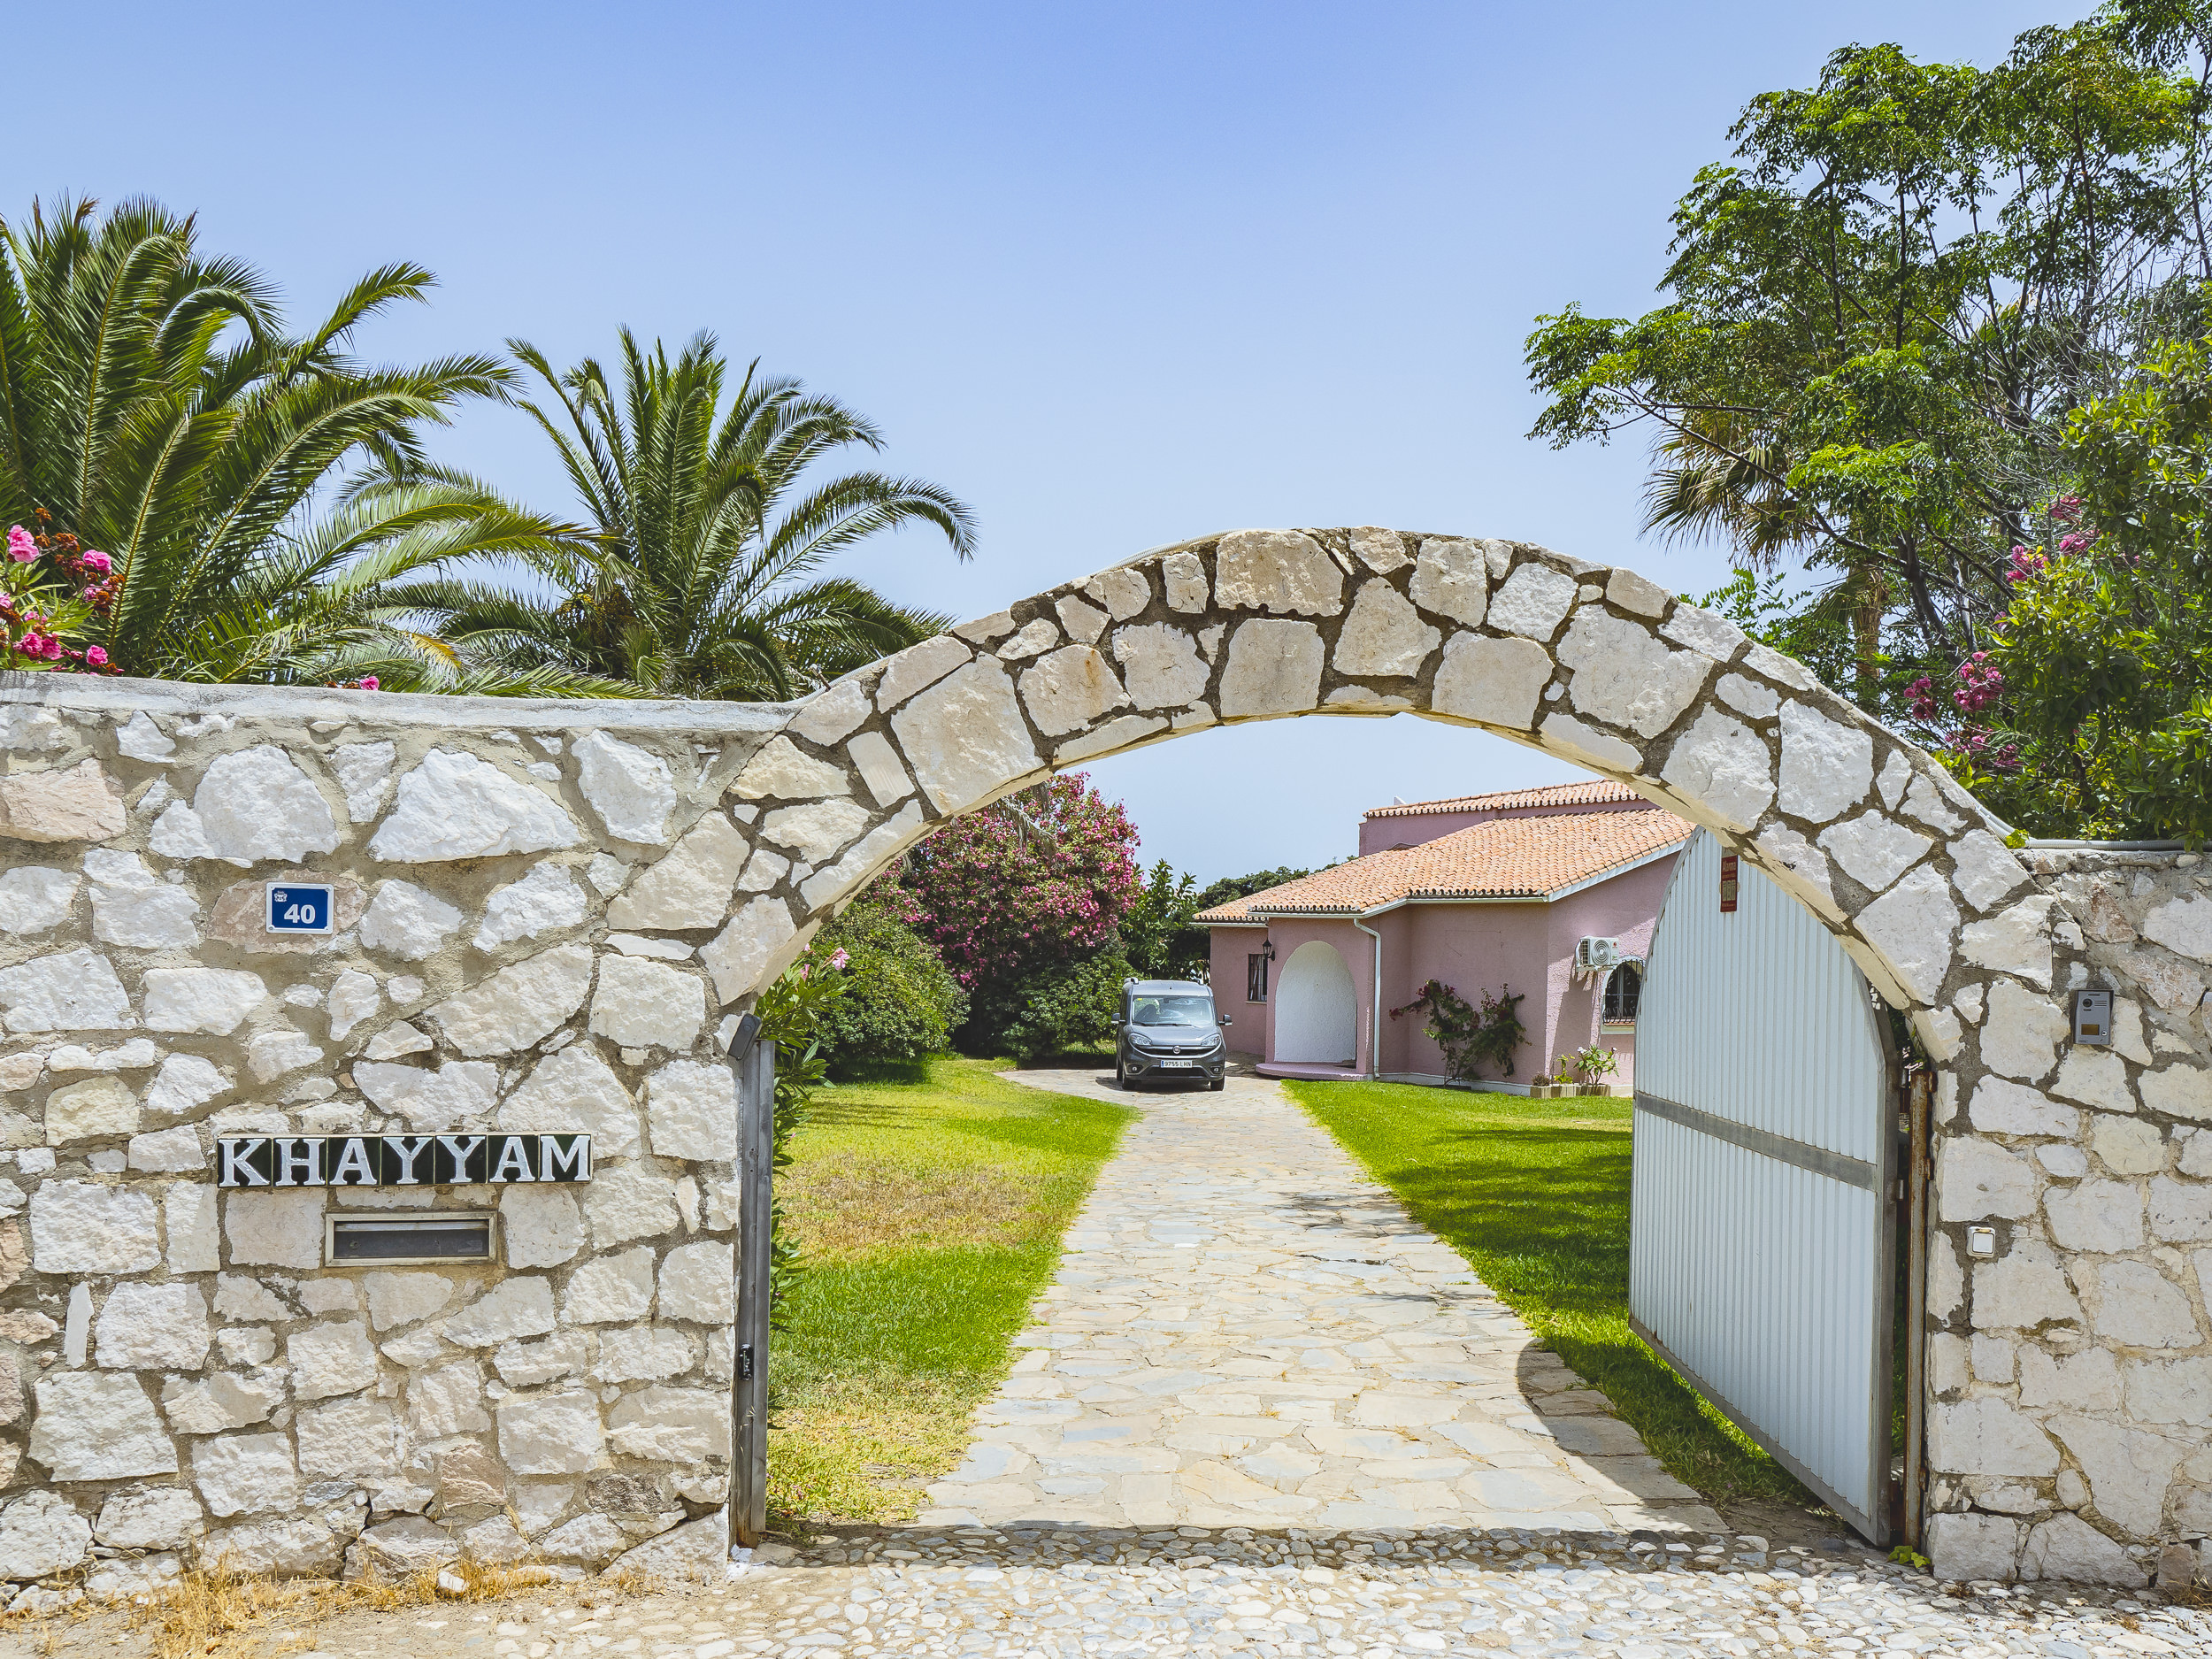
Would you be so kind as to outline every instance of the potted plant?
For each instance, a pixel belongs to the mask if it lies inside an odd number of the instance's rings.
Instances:
[[[1575,1052],[1570,1062],[1573,1073],[1580,1079],[1579,1094],[1610,1096],[1614,1087],[1605,1080],[1617,1072],[1617,1058],[1614,1051],[1601,1045],[1592,1044]]]

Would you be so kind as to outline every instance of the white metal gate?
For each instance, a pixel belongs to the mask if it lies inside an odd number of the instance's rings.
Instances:
[[[1636,1033],[1630,1304],[1633,1328],[1699,1391],[1874,1543],[1886,1543],[1894,1252],[1891,1203],[1896,1162],[1889,1041],[1864,978],[1815,917],[1744,862],[1739,872],[1711,834],[1700,831],[1678,859],[1650,949]],[[1733,910],[1723,910],[1723,873],[1736,874]]]

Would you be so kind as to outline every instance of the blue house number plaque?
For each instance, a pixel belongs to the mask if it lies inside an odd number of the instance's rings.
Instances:
[[[327,934],[333,931],[334,889],[331,886],[284,882],[268,884],[267,931],[273,933],[305,933]]]

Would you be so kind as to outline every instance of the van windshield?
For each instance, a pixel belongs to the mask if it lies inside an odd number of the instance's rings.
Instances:
[[[1210,995],[1143,995],[1133,999],[1131,1018],[1133,1024],[1142,1025],[1211,1025],[1214,1020],[1213,1004]]]

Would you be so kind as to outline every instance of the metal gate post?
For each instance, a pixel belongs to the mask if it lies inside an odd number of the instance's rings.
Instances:
[[[766,1529],[768,1366],[771,1304],[773,1105],[775,1067],[775,1043],[757,1038],[760,1022],[750,1015],[743,1017],[732,1051],[739,1062],[738,1098],[740,1186],[733,1396],[734,1461],[732,1517],[736,1543],[749,1548],[759,1542]]]
[[[1935,1079],[1932,1066],[1924,1063],[1913,1073],[1909,1091],[1909,1165],[1907,1172],[1908,1244],[1905,1390],[1906,1394],[1905,1445],[1903,1450],[1903,1542],[1916,1551],[1923,1548],[1924,1507],[1924,1470],[1925,1421],[1930,1127]]]

